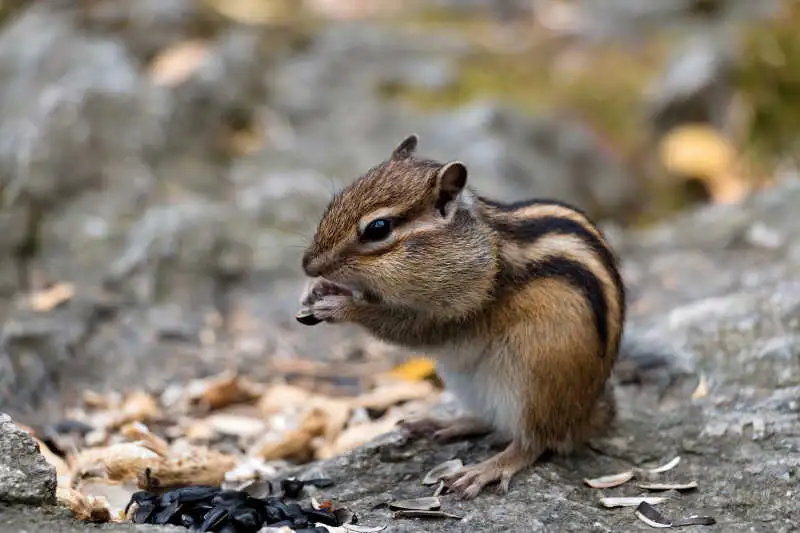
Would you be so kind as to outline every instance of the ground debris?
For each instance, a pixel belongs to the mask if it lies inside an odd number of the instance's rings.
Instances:
[[[226,490],[211,486],[195,485],[160,493],[141,491],[133,494],[125,512],[130,521],[141,524],[168,524],[185,527],[198,532],[254,533],[266,527],[277,528],[287,527],[295,531],[329,531],[325,526],[338,527],[345,525],[337,516],[336,509],[317,508],[313,505],[302,505],[286,494],[258,499],[243,491]],[[289,480],[282,480],[282,485]]]
[[[47,429],[39,441],[46,459],[58,469],[61,502],[82,520],[107,521],[123,513],[120,498],[127,498],[137,489],[157,493],[197,486],[215,487],[215,491],[246,492],[252,496],[272,497],[278,490],[272,481],[293,464],[301,464],[341,454],[393,429],[397,421],[438,401],[439,388],[426,379],[417,380],[387,372],[370,375],[367,387],[355,396],[337,396],[282,381],[267,384],[254,382],[230,370],[221,374],[183,384],[174,384],[159,393],[141,390],[103,393],[86,391],[81,406],[65,409],[64,422]],[[287,479],[278,488],[286,497],[299,497],[306,487],[325,488],[331,481]],[[170,521],[168,506],[150,513],[140,509],[137,516]],[[207,526],[211,532],[217,523],[227,523],[222,510]],[[337,527],[349,515],[338,509]],[[311,510],[333,512],[330,507]]]

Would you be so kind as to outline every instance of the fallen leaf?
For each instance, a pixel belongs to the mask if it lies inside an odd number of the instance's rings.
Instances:
[[[202,40],[187,40],[168,47],[157,54],[148,66],[148,76],[153,84],[170,87],[179,85],[189,79],[200,67],[209,54],[209,43]]]
[[[276,440],[269,441],[260,445],[254,454],[267,461],[282,459],[293,459],[301,462],[313,458],[312,440],[322,435],[325,430],[327,420],[324,412],[319,409],[312,409],[306,416],[298,429],[288,431]]]
[[[30,306],[34,311],[41,312],[47,312],[52,310],[73,298],[75,293],[75,288],[73,284],[69,283],[57,283],[51,287],[38,292],[30,296]]]
[[[409,381],[422,381],[433,377],[436,373],[436,369],[435,362],[428,358],[421,357],[417,358],[413,358],[406,362],[397,366],[390,371],[388,375],[394,378]]]
[[[269,387],[260,398],[257,405],[258,409],[262,416],[267,417],[276,413],[282,412],[289,407],[293,407],[304,406],[309,399],[310,393],[306,390],[295,386],[283,384],[278,384]]]
[[[381,385],[372,391],[357,397],[352,400],[351,405],[354,407],[359,407],[381,411],[393,406],[407,401],[424,399],[433,395],[437,392],[434,386],[427,381],[409,382],[400,382]]]
[[[102,523],[111,521],[112,517],[111,511],[105,499],[101,497],[87,497],[75,489],[67,487],[57,487],[56,492],[56,497],[59,504],[64,506],[71,510],[75,518],[79,520]]]
[[[175,449],[171,450],[172,455],[155,463],[149,470],[149,475],[141,470],[136,480],[140,489],[148,489],[153,482],[160,488],[169,488],[193,485],[208,485],[219,486],[224,480],[225,474],[236,466],[236,457],[201,446],[193,446],[183,453],[175,456]]]
[[[675,128],[666,134],[659,143],[658,150],[661,162],[670,173],[685,179],[699,179],[705,184],[709,191],[713,201],[720,203],[731,203],[740,201],[749,191],[750,187],[739,171],[737,163],[737,151],[730,141],[724,138],[720,132],[705,124],[687,124]]]
[[[388,414],[382,418],[373,422],[362,423],[345,429],[333,444],[320,447],[317,451],[316,456],[317,459],[327,459],[333,457],[367,443],[377,437],[393,430],[397,422],[401,417],[397,414]]]
[[[262,392],[258,386],[246,379],[232,372],[226,372],[219,376],[190,383],[186,392],[191,404],[207,411],[217,410],[238,403],[246,403],[258,399]]]
[[[132,422],[120,428],[120,434],[126,438],[133,441],[137,441],[158,454],[165,457],[170,453],[170,448],[168,443],[164,440],[151,432],[147,426],[139,422]]]
[[[163,460],[162,456],[141,443],[117,443],[106,447],[84,449],[72,460],[72,476],[74,480],[86,477],[98,477],[105,478],[111,481],[123,481],[129,479],[136,479],[139,473],[153,467]]]
[[[112,418],[111,427],[117,427],[123,425],[129,422],[148,422],[158,420],[162,418],[162,413],[157,400],[154,396],[143,391],[135,391],[126,395],[118,412]]]
[[[60,487],[70,487],[72,484],[72,472],[66,461],[54,453],[50,449],[46,444],[34,436],[34,438],[38,443],[40,452],[48,463],[55,467],[57,476],[57,485]]]
[[[634,471],[627,471],[617,474],[607,475],[592,479],[584,479],[584,482],[589,486],[593,488],[612,488],[623,484],[631,480],[634,476]]]
[[[204,420],[210,429],[219,434],[235,436],[241,438],[250,438],[262,434],[266,431],[266,424],[262,419],[240,414],[228,413],[215,413]]]

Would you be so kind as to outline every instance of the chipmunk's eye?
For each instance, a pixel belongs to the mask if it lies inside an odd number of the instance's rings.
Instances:
[[[392,221],[386,217],[382,219],[377,219],[370,222],[363,231],[361,237],[365,241],[379,241],[387,237],[390,233],[392,229]]]

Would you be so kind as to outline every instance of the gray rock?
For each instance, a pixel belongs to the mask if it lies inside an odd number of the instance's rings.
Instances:
[[[56,471],[54,466],[50,465],[40,453],[37,443],[28,433],[16,426],[8,415],[0,413],[0,501],[37,504],[55,502],[56,478]]]

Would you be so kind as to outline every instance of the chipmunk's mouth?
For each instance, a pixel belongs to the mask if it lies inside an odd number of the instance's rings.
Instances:
[[[357,290],[340,282],[334,281],[327,278],[321,278],[322,283],[319,289],[321,295],[336,295],[353,296],[357,291]]]

